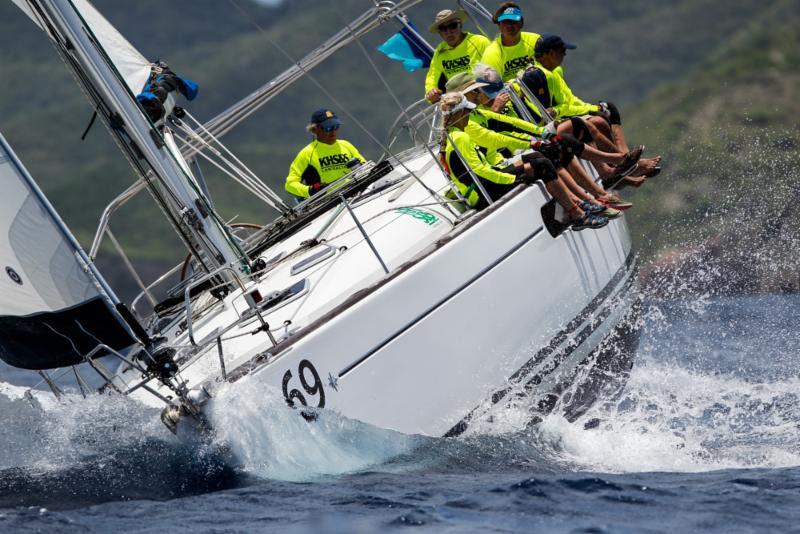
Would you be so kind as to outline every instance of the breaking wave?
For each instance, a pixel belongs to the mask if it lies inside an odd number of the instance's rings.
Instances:
[[[142,498],[161,500],[226,488],[241,482],[216,451],[190,450],[176,440],[159,421],[158,411],[121,396],[95,395],[84,398],[75,393],[67,394],[60,403],[49,394],[36,391],[30,399],[25,397],[26,389],[0,382],[0,450],[0,509],[32,505],[52,509],[69,508],[109,501]]]
[[[311,423],[285,405],[281,392],[266,390],[245,379],[218,394],[211,417],[216,433],[212,446],[194,448],[179,442],[159,421],[158,410],[118,396],[97,395],[84,399],[72,392],[64,403],[37,392],[34,403],[23,395],[27,389],[0,382],[0,488],[0,508],[35,504],[54,508],[143,497],[159,500],[247,485],[258,480],[307,481],[363,472],[462,474],[466,473],[691,472],[743,468],[779,468],[800,465],[800,398],[800,341],[792,334],[800,327],[793,311],[800,307],[800,296],[701,298],[647,305],[641,346],[628,383],[619,396],[602,401],[571,423],[555,412],[538,422],[524,400],[496,406],[460,438],[450,439],[411,436],[373,427],[323,409]]]

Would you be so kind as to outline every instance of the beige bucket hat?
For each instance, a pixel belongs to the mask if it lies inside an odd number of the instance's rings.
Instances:
[[[429,28],[429,32],[435,34],[439,34],[439,26],[458,19],[463,24],[468,18],[466,11],[462,10],[452,11],[454,10],[446,9],[437,13],[434,23]]]

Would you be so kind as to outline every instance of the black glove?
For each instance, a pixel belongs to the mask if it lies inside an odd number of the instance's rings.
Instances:
[[[532,147],[539,152],[546,158],[556,165],[560,165],[561,155],[562,150],[558,143],[553,141],[554,140],[559,138],[559,136],[555,136],[549,141],[540,141],[533,144]]]

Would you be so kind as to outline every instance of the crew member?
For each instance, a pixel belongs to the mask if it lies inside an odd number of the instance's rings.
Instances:
[[[468,32],[463,30],[463,24],[468,17],[465,11],[442,10],[436,16],[434,23],[430,26],[429,31],[440,36],[442,41],[435,49],[425,81],[425,98],[432,103],[437,102],[444,91],[446,82],[458,73],[471,71],[473,65],[479,61],[490,41],[485,37]]]
[[[511,117],[494,112],[485,107],[489,100],[488,96],[483,92],[490,86],[484,82],[477,82],[474,75],[470,73],[462,73],[451,79],[447,85],[448,91],[460,91],[468,100],[478,106],[470,114],[470,120],[464,130],[476,144],[485,150],[486,158],[491,164],[496,165],[503,159],[500,155],[510,157],[512,151],[531,149],[537,150],[550,159],[557,171],[559,179],[571,193],[572,201],[577,202],[582,209],[608,217],[616,217],[620,213],[610,205],[613,201],[623,207],[631,207],[630,203],[617,202],[598,184],[586,173],[580,163],[574,158],[591,153],[593,157],[616,157],[623,158],[622,154],[615,155],[602,153],[567,134],[563,136],[548,134],[541,127],[518,118]],[[543,136],[551,141],[542,141]]]
[[[564,101],[558,105],[560,117],[584,116],[586,120],[600,130],[602,134],[595,133],[594,137],[602,146],[604,137],[609,139],[613,147],[620,152],[629,152],[621,122],[621,116],[618,108],[611,102],[601,102],[593,104],[585,102],[576,96],[571,90],[564,79],[563,62],[568,49],[577,49],[575,45],[566,42],[558,35],[548,33],[542,35],[536,45],[535,53],[537,62],[548,71],[547,76],[553,78],[560,89],[561,97]],[[660,161],[660,155],[653,158],[644,158],[639,161],[638,167],[632,175],[654,176],[660,172],[658,165]]]
[[[530,65],[535,64],[535,46],[540,34],[522,31],[524,21],[521,8],[514,2],[503,2],[496,11],[493,20],[499,27],[500,35],[488,45],[480,62],[495,68],[501,74],[503,81],[509,81],[516,78],[518,72],[524,70]]]
[[[469,205],[479,209],[488,205],[488,201],[474,182],[473,175],[477,178],[490,197],[495,200],[521,183],[530,183],[536,180],[542,180],[550,193],[568,211],[574,229],[600,228],[608,224],[608,218],[586,213],[574,202],[571,194],[559,180],[553,163],[539,152],[528,153],[513,163],[499,168],[491,165],[482,151],[465,130],[469,123],[471,111],[477,106],[468,100],[460,92],[442,94],[440,106],[443,115],[446,135],[443,136],[441,148],[444,162],[449,173],[462,195],[466,198]]]
[[[341,124],[335,113],[328,109],[319,109],[312,114],[307,130],[314,136],[314,140],[302,149],[292,162],[285,186],[286,191],[300,198],[307,198],[318,192],[327,185],[332,183],[346,175],[350,170],[347,163],[355,158],[361,163],[365,162],[364,158],[350,142],[343,140],[337,139],[337,132]]]

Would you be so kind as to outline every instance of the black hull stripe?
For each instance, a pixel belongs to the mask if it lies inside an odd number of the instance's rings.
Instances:
[[[528,243],[538,235],[544,231],[543,225],[526,237],[520,242],[492,263],[442,299],[420,315],[408,323],[387,339],[357,360],[338,373],[338,377],[341,378],[393,341],[405,332],[426,318],[435,311],[497,266]]]
[[[599,294],[577,315],[560,331],[552,338],[549,344],[541,349],[509,378],[509,382],[515,382],[527,375],[545,359],[551,355],[590,315],[594,314],[599,306],[603,303],[629,270],[634,261],[635,255],[631,252],[623,265]],[[493,396],[493,403],[499,402],[509,389],[498,391]],[[608,313],[599,318],[598,325],[606,318]],[[630,277],[628,285],[632,284],[633,276]],[[584,341],[582,337],[580,343],[575,343],[574,348]],[[595,330],[591,329],[589,334]],[[496,401],[494,399],[498,395]]]
[[[635,255],[631,252],[623,265],[600,293],[563,329],[553,337],[548,345],[540,350],[509,378],[509,385],[493,393],[491,397],[491,404],[497,404],[529,374],[535,368],[549,356],[595,311],[616,288],[629,269],[634,260]],[[553,372],[599,328],[611,314],[612,306],[606,306],[593,323],[583,327],[572,343],[555,356],[551,364],[526,382],[524,387],[528,392],[541,382],[545,377]],[[455,437],[466,431],[468,424],[480,407],[476,407],[446,433],[443,437]],[[617,294],[627,293],[635,280],[634,271],[624,284]]]

